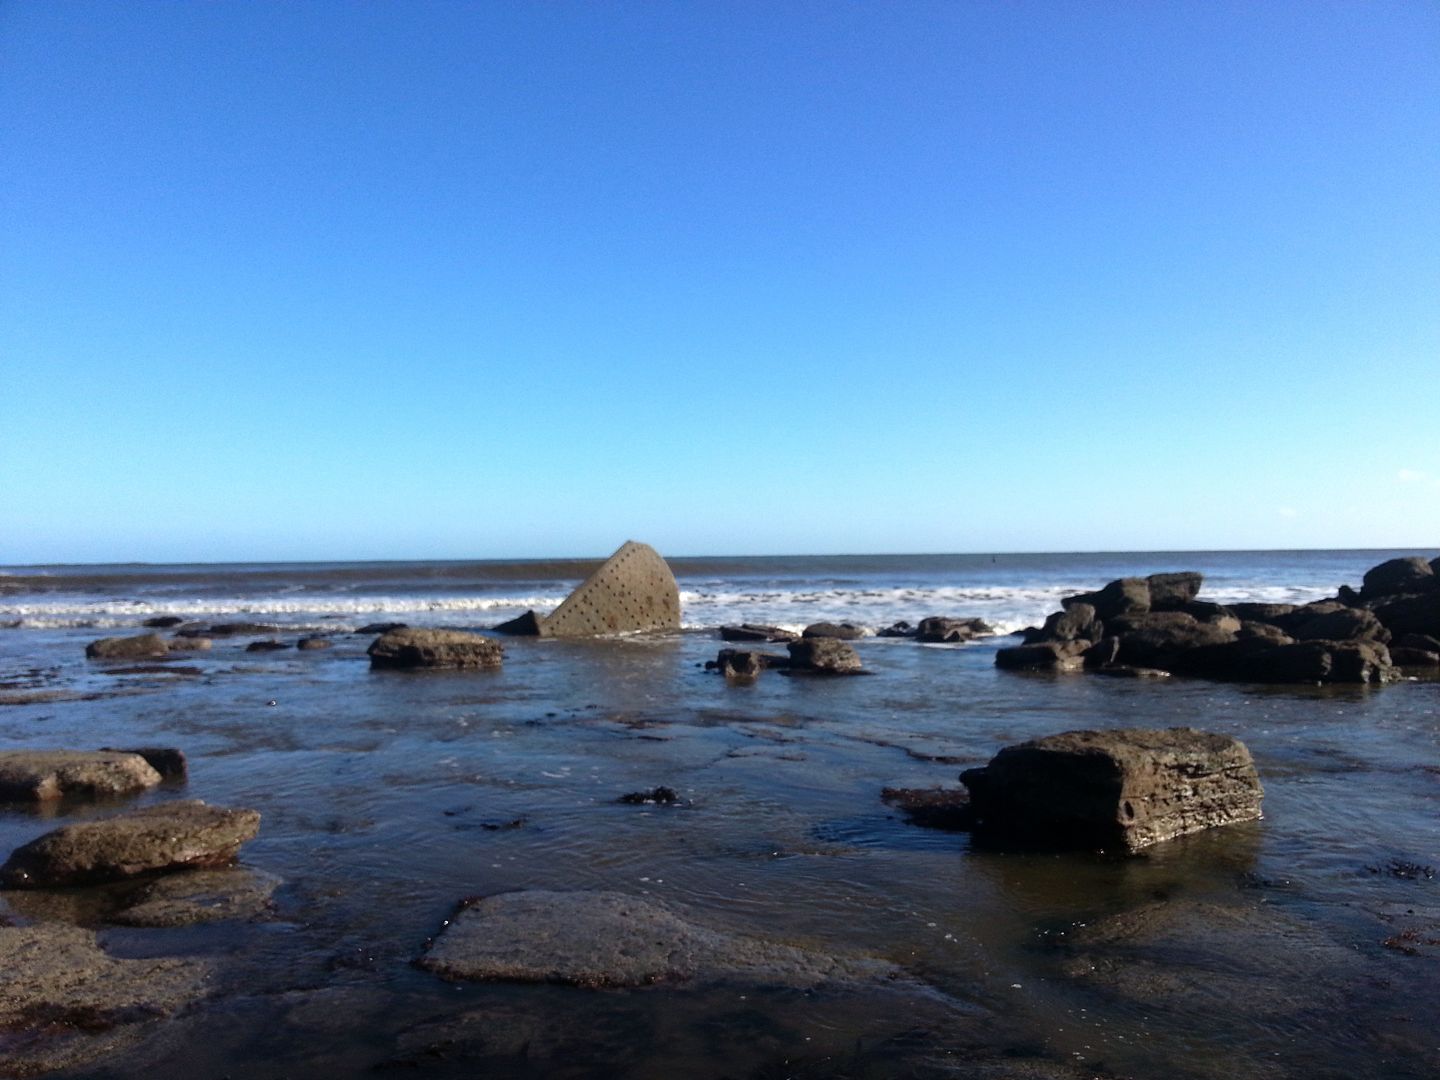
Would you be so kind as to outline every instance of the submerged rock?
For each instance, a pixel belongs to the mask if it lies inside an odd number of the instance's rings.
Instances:
[[[288,649],[289,645],[287,643],[271,639],[254,641],[247,644],[245,651],[250,653],[279,651]]]
[[[968,830],[973,824],[969,793],[963,788],[935,788],[883,788],[881,795],[882,801],[901,810],[912,823],[924,827],[955,831]]]
[[[257,835],[261,815],[255,810],[218,808],[196,800],[164,803],[105,819],[81,822],[61,827],[15,850],[0,870],[0,883],[12,889],[90,884],[121,880],[150,872],[225,865],[235,859],[241,844]]]
[[[728,980],[800,988],[892,978],[900,973],[891,964],[864,958],[844,958],[710,929],[652,901],[614,892],[563,892],[532,890],[485,897],[462,908],[419,960],[418,965],[447,979],[557,983],[593,988],[695,983]]]
[[[357,635],[385,634],[395,630],[407,629],[409,625],[402,622],[378,622],[365,625],[353,632]]]
[[[104,638],[91,643],[85,649],[87,658],[96,659],[129,659],[162,657],[168,655],[169,649],[166,639],[155,633],[141,635]]]
[[[298,650],[305,651],[325,650],[333,647],[333,643],[328,638],[321,636],[307,636],[299,639],[296,646]]]
[[[160,784],[163,776],[140,755],[132,752],[44,750],[0,752],[0,801],[44,801],[69,796],[122,796],[134,794]]]
[[[997,841],[1049,847],[1091,847],[1134,852],[1155,843],[1216,826],[1259,819],[1263,791],[1248,749],[1236,739],[1186,728],[1066,732],[1002,749],[985,767],[966,771],[960,777],[970,790],[977,834]]]
[[[268,912],[273,892],[281,882],[279,878],[243,867],[183,871],[159,878],[145,886],[122,910],[111,916],[109,921],[123,925],[142,927],[180,927],[225,920],[251,919]]]
[[[500,667],[503,660],[504,645],[494,639],[466,631],[406,628],[387,632],[375,640],[368,648],[372,668],[391,669],[427,668],[432,669],[467,669]]]
[[[185,754],[179,748],[160,747],[113,748],[101,748],[104,753],[117,753],[139,755],[166,781],[184,781],[188,775],[188,761]]]
[[[93,932],[65,924],[49,923],[28,927],[0,926],[0,1047],[5,1075],[25,1076],[67,1068],[77,1068],[130,1045],[145,1032],[147,1023],[171,1015],[202,997],[211,966],[194,959],[116,959],[103,952]]]
[[[620,797],[617,801],[621,803],[636,805],[656,804],[663,805],[673,805],[681,801],[678,793],[672,788],[665,786],[660,786],[650,790],[628,793]]]

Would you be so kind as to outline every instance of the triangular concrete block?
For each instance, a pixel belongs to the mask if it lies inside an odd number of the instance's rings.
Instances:
[[[541,621],[539,629],[541,637],[579,637],[659,629],[678,629],[680,624],[679,590],[670,568],[654,549],[642,543],[627,541],[552,613]]]

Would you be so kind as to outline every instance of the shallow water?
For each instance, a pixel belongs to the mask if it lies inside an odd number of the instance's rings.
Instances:
[[[1330,691],[1010,674],[993,669],[994,643],[951,648],[869,638],[857,644],[872,677],[828,680],[766,674],[751,686],[731,685],[701,668],[720,643],[702,631],[607,642],[509,641],[502,671],[418,674],[370,672],[361,637],[340,636],[328,652],[245,654],[241,638],[180,662],[202,674],[112,676],[77,658],[94,632],[66,627],[4,635],[6,677],[36,668],[36,686],[99,698],[13,704],[0,709],[0,748],[177,744],[191,757],[190,781],[139,801],[189,796],[262,810],[262,830],[241,861],[282,878],[271,920],[182,929],[104,929],[103,941],[117,956],[200,955],[218,961],[212,996],[193,1011],[158,1025],[139,1046],[75,1075],[234,1077],[410,1072],[432,1075],[620,1076],[945,1075],[989,1061],[1076,1066],[1077,1074],[1198,1077],[1430,1077],[1440,1072],[1440,960],[1434,947],[1408,956],[1381,943],[1411,924],[1440,937],[1434,880],[1389,874],[1390,860],[1440,865],[1440,683],[1416,681],[1375,690]],[[972,851],[967,836],[917,828],[879,800],[882,787],[955,786],[958,772],[1009,743],[1070,728],[1182,725],[1236,734],[1252,748],[1266,786],[1265,820],[1163,845],[1138,858]],[[898,963],[916,982],[882,989],[789,991],[735,985],[598,992],[556,986],[452,985],[411,965],[464,897],[528,888],[621,890],[681,906],[695,921],[764,938]],[[44,898],[7,894],[12,916],[98,918],[105,897],[47,907]],[[0,815],[0,849],[8,850],[54,825],[42,815],[11,808]],[[664,783],[683,796],[678,806],[624,806],[618,796]],[[68,806],[72,817],[111,809]]]

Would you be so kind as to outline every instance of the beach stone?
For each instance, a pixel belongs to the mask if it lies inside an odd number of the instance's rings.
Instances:
[[[1362,598],[1368,599],[1388,595],[1424,592],[1436,587],[1440,582],[1431,564],[1421,557],[1393,558],[1372,568],[1364,574],[1360,594]]]
[[[41,750],[0,752],[0,801],[46,801],[67,796],[110,797],[130,795],[157,786],[162,781],[162,774],[150,765],[143,756],[132,752],[100,751]]]
[[[494,639],[466,631],[406,628],[387,632],[376,639],[368,648],[372,669],[471,669],[500,667],[503,660],[503,645]]]
[[[152,633],[143,635],[105,638],[90,643],[85,650],[87,658],[96,659],[130,659],[164,657],[169,653],[169,647],[165,639],[157,634]]]
[[[993,633],[993,628],[983,620],[975,617],[965,618],[951,618],[935,616],[922,619],[917,628],[916,637],[918,641],[929,643],[959,643],[968,641],[978,637]]]
[[[109,921],[121,925],[141,927],[180,927],[220,921],[252,919],[269,911],[273,893],[280,883],[280,878],[244,867],[227,867],[216,869],[187,870],[163,876],[146,885],[124,908],[110,917]]]
[[[149,628],[166,629],[181,625],[184,621],[181,617],[175,616],[156,616],[144,620],[142,626]]]
[[[791,643],[787,646],[790,657],[790,668],[825,674],[855,674],[861,671],[862,665],[859,655],[847,642],[828,637],[808,637]]]
[[[1033,670],[1072,671],[1079,670],[1084,664],[1084,654],[1093,646],[1090,641],[1081,639],[1066,641],[1047,641],[1002,648],[996,652],[995,667],[1007,670]]]
[[[495,632],[513,636],[539,636],[541,632],[541,618],[533,609],[493,627]]]
[[[321,636],[307,636],[299,639],[296,646],[298,650],[305,651],[325,650],[333,647],[332,641],[325,637]]]
[[[1294,613],[1297,609],[1297,605],[1254,602],[1241,602],[1228,605],[1231,612],[1243,621],[1251,621],[1280,626],[1282,620]]]
[[[740,650],[732,648],[724,648],[719,651],[716,660],[707,662],[705,666],[707,670],[725,672],[727,667],[739,670],[748,668],[752,663],[757,663],[766,668],[787,668],[792,664],[788,655],[750,650]]]
[[[721,651],[718,661],[719,672],[727,678],[740,679],[755,679],[765,668],[768,664],[761,653],[745,650],[730,649]]]
[[[9,1076],[29,1076],[62,1069],[76,1069],[115,1054],[141,1039],[153,1023],[201,999],[212,970],[207,962],[188,958],[116,959],[103,952],[93,931],[61,923],[45,923],[32,926],[0,926],[0,1068]]]
[[[917,633],[917,628],[911,625],[908,621],[900,620],[876,632],[876,636],[883,638],[906,638],[915,637]]]
[[[743,623],[739,625],[722,626],[720,632],[721,640],[787,643],[798,639],[800,635],[776,626]]]
[[[245,651],[249,653],[279,651],[289,649],[289,644],[276,640],[261,640],[251,642],[247,644]]]
[[[58,828],[15,850],[0,869],[0,883],[11,889],[90,884],[121,880],[149,872],[224,865],[234,859],[242,843],[256,836],[261,816],[255,810],[218,808],[196,800],[164,803],[109,818],[76,823]]]
[[[1237,739],[1187,728],[1067,732],[1004,748],[983,768],[967,770],[960,777],[970,791],[977,835],[996,840],[1053,847],[1092,847],[1132,852],[1191,832],[1260,818],[1263,793],[1249,750]]]
[[[882,789],[881,798],[883,802],[902,811],[909,822],[924,827],[952,831],[968,830],[973,824],[968,790],[961,788],[887,788]]]
[[[177,637],[199,637],[222,638],[226,637],[272,635],[280,632],[281,628],[278,625],[240,621],[242,622],[221,623],[208,626],[185,626],[176,631]]]
[[[661,556],[651,546],[628,540],[553,612],[541,621],[540,632],[542,637],[580,637],[639,631],[678,629],[680,625],[679,591],[672,572]]]
[[[185,754],[178,748],[159,747],[113,748],[102,748],[102,752],[138,755],[166,781],[182,781],[188,778],[188,761]]]
[[[185,651],[207,651],[213,649],[213,640],[206,637],[181,637],[177,636],[168,639],[167,644],[170,652]]]
[[[852,640],[857,640],[865,636],[865,629],[857,625],[850,623],[819,622],[805,627],[802,634],[802,638],[826,638],[845,641]]]
[[[1186,571],[1152,574],[1145,578],[1150,597],[1150,608],[1157,611],[1176,610],[1195,600],[1203,582],[1203,575],[1199,572]]]
[[[1116,616],[1132,612],[1142,613],[1150,610],[1151,600],[1147,579],[1131,577],[1114,580],[1095,592],[1079,594],[1061,599],[1062,607],[1068,608],[1077,603],[1084,603],[1094,607],[1097,619],[1108,621]]]
[[[446,979],[562,984],[590,988],[708,983],[723,980],[796,988],[893,978],[901,974],[893,965],[866,958],[843,958],[707,928],[658,903],[615,892],[566,892],[531,890],[489,896],[462,907],[417,963]]]

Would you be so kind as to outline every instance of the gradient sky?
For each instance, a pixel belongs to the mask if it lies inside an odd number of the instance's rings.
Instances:
[[[773,3],[80,2],[9,0],[0,5],[0,562],[603,555],[631,536],[671,554],[1435,546],[1440,539],[1440,7],[1433,2]]]

